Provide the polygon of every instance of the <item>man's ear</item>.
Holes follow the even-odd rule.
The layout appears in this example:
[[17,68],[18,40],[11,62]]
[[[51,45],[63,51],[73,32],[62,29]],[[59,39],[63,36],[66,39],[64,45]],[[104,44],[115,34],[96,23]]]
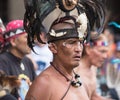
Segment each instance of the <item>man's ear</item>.
[[10,42],[10,43],[13,47],[16,46],[16,41],[15,43],[16,40],[15,39],[11,39]]
[[90,55],[92,47],[89,45],[85,47],[86,54],[89,55]]
[[49,49],[53,52],[51,53],[57,53],[57,47],[55,43],[49,43],[48,45]]

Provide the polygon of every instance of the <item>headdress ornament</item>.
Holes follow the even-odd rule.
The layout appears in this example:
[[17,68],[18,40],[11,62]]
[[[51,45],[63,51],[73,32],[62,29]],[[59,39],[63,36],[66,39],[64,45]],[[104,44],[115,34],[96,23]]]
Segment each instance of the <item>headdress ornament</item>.
[[[62,39],[73,38],[79,38],[80,40],[84,40],[86,36],[87,24],[87,20],[86,22],[87,17],[84,15],[84,19],[80,17],[83,16],[83,15],[82,15],[80,16],[75,17],[77,16],[66,16],[56,19],[52,24],[50,28],[50,30],[48,34],[47,33],[48,38],[48,42],[50,42]],[[72,28],[66,28],[64,27],[60,29],[55,29],[57,30],[52,29],[52,27],[58,24],[59,24],[62,23],[63,25],[66,24],[71,24],[73,25]],[[81,20],[85,20],[84,22]]]

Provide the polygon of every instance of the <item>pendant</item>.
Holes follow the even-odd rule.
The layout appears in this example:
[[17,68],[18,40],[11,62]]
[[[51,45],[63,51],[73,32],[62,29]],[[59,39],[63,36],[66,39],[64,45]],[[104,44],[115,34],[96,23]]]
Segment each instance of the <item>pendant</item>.
[[20,67],[24,72],[25,68],[23,63],[22,62],[20,65]]
[[80,79],[80,76],[77,74],[75,74],[75,81],[71,81],[71,85],[75,87],[79,87],[83,84],[82,83]]

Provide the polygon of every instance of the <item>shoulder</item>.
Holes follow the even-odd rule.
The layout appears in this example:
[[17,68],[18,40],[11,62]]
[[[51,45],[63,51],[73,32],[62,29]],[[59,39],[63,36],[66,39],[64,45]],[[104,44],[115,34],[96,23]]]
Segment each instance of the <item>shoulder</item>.
[[31,62],[31,61],[29,57],[26,56],[21,60],[26,61]]
[[35,84],[35,86],[41,84],[40,88],[41,87],[45,88],[43,87],[46,86],[44,87],[49,87],[51,85],[48,83],[52,82],[51,74],[49,72],[45,71],[44,71],[39,75],[38,75],[32,85],[34,86]]
[[0,55],[0,60],[3,59],[4,60],[8,58],[9,58],[9,54],[6,52],[1,54]]
[[33,67],[34,66],[31,59],[29,57],[25,56],[22,60],[23,63],[26,64],[31,67],[32,66]]
[[44,73],[44,72],[38,76],[36,80],[37,83],[39,83],[44,86],[49,86],[49,82],[53,79],[51,79],[51,75],[48,73]]
[[46,72],[44,72],[38,76],[36,78],[33,82],[31,86],[30,87],[30,88],[26,97],[27,98],[32,96],[33,97],[37,100],[41,99],[44,100],[48,100],[48,98],[50,98],[52,88],[50,87],[52,86],[51,79],[51,75],[45,71]]

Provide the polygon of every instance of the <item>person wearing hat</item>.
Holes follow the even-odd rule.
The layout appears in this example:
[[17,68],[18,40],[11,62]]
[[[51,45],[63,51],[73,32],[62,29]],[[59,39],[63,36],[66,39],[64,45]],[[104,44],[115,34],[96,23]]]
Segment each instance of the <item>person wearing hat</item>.
[[55,20],[51,26],[49,33],[47,35],[49,46],[49,47],[53,54],[53,61],[52,61],[50,66],[39,75],[32,84],[28,92],[25,100],[35,99],[36,100],[79,100],[80,98],[83,100],[89,100],[85,89],[82,84],[80,80],[80,76],[76,73],[75,73],[73,69],[79,65],[79,61],[80,61],[83,48],[83,44],[85,36],[85,34],[86,28],[84,32],[82,30],[78,30],[82,25],[79,24],[79,23],[74,17],[70,16],[64,16],[66,17],[57,18],[59,19]]
[[13,75],[18,76],[18,77],[21,81],[21,85],[19,90],[17,91],[19,95],[18,95],[15,93],[14,97],[15,95],[18,99],[19,97],[20,96],[22,100],[24,100],[25,95],[29,87],[29,86],[33,80],[34,80],[36,75],[35,73],[33,64],[30,59],[25,56],[25,55],[30,53],[31,51],[31,50],[27,44],[27,34],[24,29],[23,26],[23,20],[13,20],[9,22],[6,26],[6,30],[3,36],[4,38],[3,46],[1,47],[2,51],[2,53],[0,55],[0,69],[4,71],[7,75]]

